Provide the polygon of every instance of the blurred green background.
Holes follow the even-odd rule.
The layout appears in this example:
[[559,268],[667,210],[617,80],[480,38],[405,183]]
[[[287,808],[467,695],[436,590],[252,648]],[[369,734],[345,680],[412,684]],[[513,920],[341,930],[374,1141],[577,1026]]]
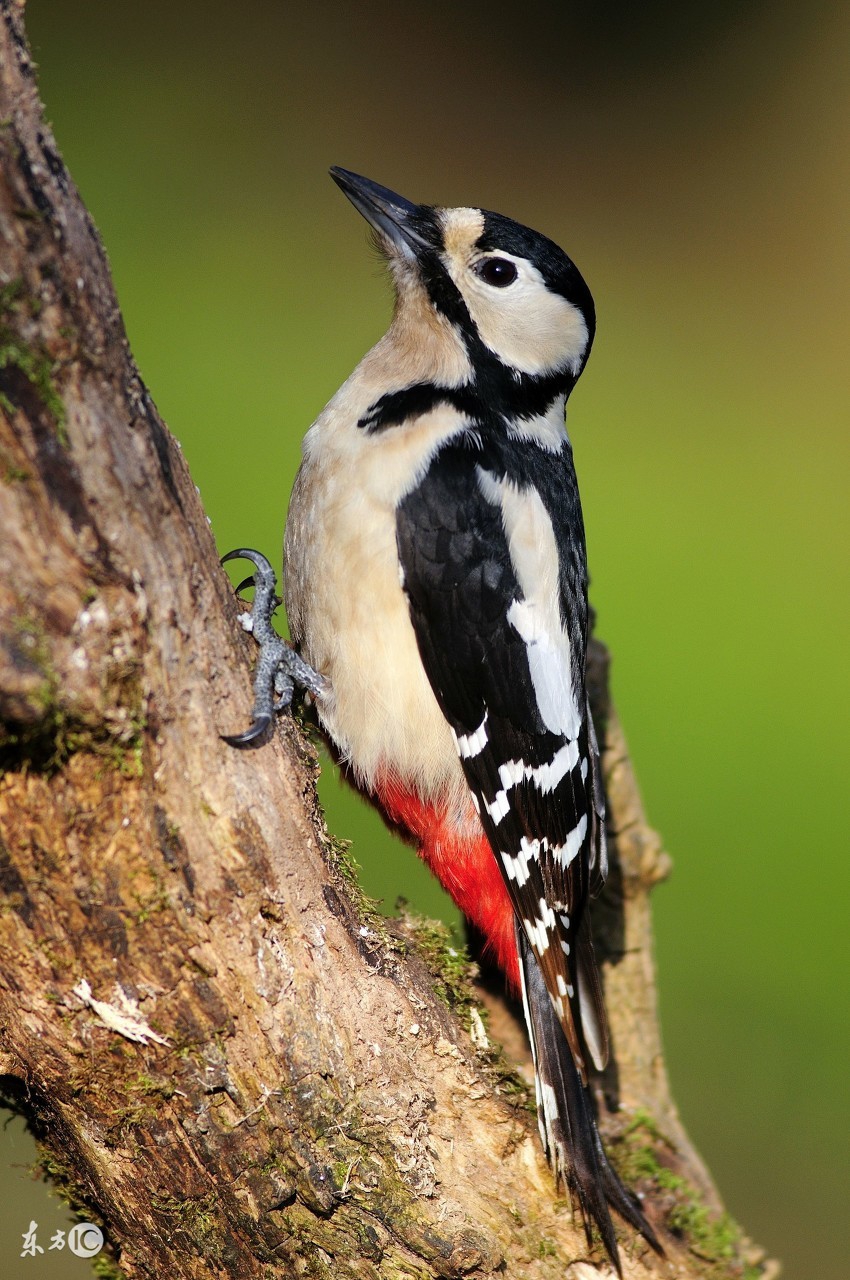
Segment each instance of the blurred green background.
[[[592,360],[571,402],[570,425],[582,487],[599,632],[614,652],[613,685],[650,815],[675,859],[675,876],[655,894],[660,994],[669,1068],[682,1114],[736,1217],[785,1264],[788,1280],[845,1280],[848,1192],[848,651],[848,155],[850,11],[836,3],[728,3],[447,5],[225,3],[177,0],[118,5],[108,0],[30,0],[28,20],[49,121],[106,243],[135,356],[158,405],[184,448],[222,550],[247,543],[276,556],[302,432],[386,324],[390,298],[360,219],[325,174],[337,162],[421,200],[493,207],[550,234],[577,260],[596,297],[600,323]],[[455,918],[420,866],[328,772],[323,788],[333,830],[353,839],[367,889],[391,905],[403,893],[420,910]],[[46,1274],[44,1260],[17,1260],[27,1215],[38,1218],[39,1188],[26,1184],[32,1213],[6,1200],[0,1213],[0,1269],[5,1276]]]

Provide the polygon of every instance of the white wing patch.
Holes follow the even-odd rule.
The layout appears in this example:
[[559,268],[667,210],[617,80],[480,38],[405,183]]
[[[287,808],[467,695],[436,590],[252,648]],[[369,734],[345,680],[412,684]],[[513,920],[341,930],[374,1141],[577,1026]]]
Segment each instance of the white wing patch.
[[500,479],[479,467],[476,475],[481,493],[492,504],[500,507],[512,564],[522,595],[511,604],[506,617],[525,643],[531,677],[540,716],[548,730],[571,740],[577,739],[582,720],[573,684],[570,640],[561,623],[559,600],[559,557],[552,523],[538,492],[533,487],[519,488],[507,477]]
[[517,600],[509,608],[507,618],[526,644],[530,672],[540,714],[545,726],[552,732],[574,739],[581,725],[572,687],[569,644],[560,626],[559,619],[553,628],[551,619],[536,600]]

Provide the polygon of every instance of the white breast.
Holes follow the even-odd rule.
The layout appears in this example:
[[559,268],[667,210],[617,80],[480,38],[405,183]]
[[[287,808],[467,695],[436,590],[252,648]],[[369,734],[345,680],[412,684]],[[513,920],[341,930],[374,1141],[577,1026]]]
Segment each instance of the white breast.
[[375,397],[371,380],[354,374],[316,421],[305,440],[304,459],[296,480],[286,527],[285,598],[292,634],[307,661],[330,680],[331,693],[317,705],[321,721],[361,783],[369,787],[390,772],[428,798],[460,805],[466,789],[450,729],[440,710],[423,669],[400,580],[395,513],[399,500],[414,487],[441,444],[463,432],[466,424],[455,410],[441,406],[414,421],[370,435],[355,423]]

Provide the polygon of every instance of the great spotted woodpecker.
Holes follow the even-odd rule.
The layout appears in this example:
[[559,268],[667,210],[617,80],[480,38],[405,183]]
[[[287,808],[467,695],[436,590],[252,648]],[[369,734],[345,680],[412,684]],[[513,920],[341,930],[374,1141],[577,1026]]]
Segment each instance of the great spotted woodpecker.
[[271,675],[285,704],[296,681],[312,690],[321,723],[358,784],[415,837],[423,858],[485,940],[512,986],[521,992],[534,1061],[540,1133],[552,1167],[578,1201],[588,1238],[594,1222],[618,1271],[619,1259],[609,1204],[660,1252],[660,1245],[636,1200],[623,1186],[603,1151],[588,1090],[588,1067],[604,1068],[608,1054],[607,1020],[592,941],[588,903],[606,877],[605,810],[597,743],[584,684],[588,615],[584,528],[565,415],[565,403],[587,360],[596,327],[593,299],[576,266],[554,242],[504,216],[480,209],[419,206],[362,177],[335,167],[331,175],[375,230],[392,274],[397,299],[391,327],[350,376],[307,432],[285,530],[285,603],[297,656],[277,639],[268,621],[275,576],[263,558],[243,550],[258,566],[253,625],[262,641],[253,728],[230,740],[240,746],[262,734],[272,717]]

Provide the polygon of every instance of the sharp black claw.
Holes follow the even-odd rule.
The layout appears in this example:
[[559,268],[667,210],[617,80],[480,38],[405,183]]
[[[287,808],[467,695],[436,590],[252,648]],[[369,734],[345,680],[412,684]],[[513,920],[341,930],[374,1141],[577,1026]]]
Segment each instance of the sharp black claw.
[[251,726],[242,733],[234,735],[220,735],[221,739],[230,746],[237,748],[243,748],[250,745],[264,735],[271,725],[272,719],[270,715],[263,714],[255,718]]
[[221,559],[222,564],[235,559],[240,558],[246,559],[254,563],[256,567],[271,571],[271,564],[265,556],[253,549],[249,548],[237,548],[225,554]]
[[254,575],[252,574],[242,580],[234,589],[237,596],[249,586],[254,585]]
[[222,556],[222,563],[239,558],[248,559],[255,567],[255,573],[240,583],[236,590],[237,595],[249,585],[254,585],[254,596],[249,608],[250,623],[244,623],[260,646],[254,680],[254,699],[253,722],[245,732],[234,735],[221,735],[223,741],[232,747],[244,748],[258,741],[271,726],[274,715],[291,705],[295,684],[317,696],[325,692],[326,682],[277,634],[270,620],[281,599],[276,595],[277,578],[271,564],[265,556],[251,548],[238,548]]

